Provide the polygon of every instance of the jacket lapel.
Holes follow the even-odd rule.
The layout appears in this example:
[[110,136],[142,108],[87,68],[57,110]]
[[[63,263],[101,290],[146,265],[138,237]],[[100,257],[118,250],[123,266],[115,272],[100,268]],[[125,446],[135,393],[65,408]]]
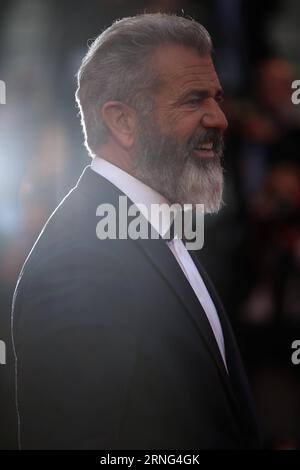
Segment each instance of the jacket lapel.
[[223,331],[225,346],[225,354],[231,382],[234,388],[234,392],[237,399],[237,403],[240,414],[252,429],[258,432],[258,427],[256,415],[252,397],[250,391],[248,381],[233,331],[223,306],[217,293],[206,272],[201,264],[198,255],[193,251],[189,251],[203,279],[217,310]]
[[154,240],[145,240],[139,239],[137,240],[141,248],[160,274],[168,284],[191,317],[212,359],[219,371],[222,382],[231,401],[236,410],[237,406],[236,397],[231,385],[231,379],[228,375],[213,332],[206,315],[197,297],[173,255],[163,239]]

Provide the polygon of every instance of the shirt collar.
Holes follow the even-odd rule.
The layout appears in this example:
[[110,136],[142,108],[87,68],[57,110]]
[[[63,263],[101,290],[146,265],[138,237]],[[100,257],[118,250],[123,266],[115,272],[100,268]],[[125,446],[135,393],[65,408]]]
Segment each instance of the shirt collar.
[[[163,237],[170,227],[170,213],[169,209],[170,203],[165,197],[150,187],[117,166],[98,156],[95,156],[91,164],[91,169],[107,179],[131,199],[139,209],[143,215],[159,234]],[[159,211],[151,210],[154,204],[159,205]]]

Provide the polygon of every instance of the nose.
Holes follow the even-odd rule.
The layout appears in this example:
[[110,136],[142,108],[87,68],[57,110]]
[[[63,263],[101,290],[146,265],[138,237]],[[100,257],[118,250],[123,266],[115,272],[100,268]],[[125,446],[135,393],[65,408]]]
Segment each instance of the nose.
[[228,125],[227,119],[224,113],[216,100],[210,97],[210,102],[207,106],[202,117],[202,123],[203,127],[208,128],[216,128],[223,132],[227,129]]

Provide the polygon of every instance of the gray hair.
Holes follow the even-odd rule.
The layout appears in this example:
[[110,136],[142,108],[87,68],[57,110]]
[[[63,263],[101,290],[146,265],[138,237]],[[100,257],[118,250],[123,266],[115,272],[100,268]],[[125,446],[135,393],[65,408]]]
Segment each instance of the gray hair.
[[194,20],[164,13],[155,13],[153,14],[143,14],[132,17],[127,17],[116,21],[96,38],[83,59],[77,75],[78,86],[76,92],[76,100],[79,107],[86,148],[91,156],[95,155],[100,146],[106,142],[108,137],[108,130],[101,114],[102,105],[111,100],[121,101],[134,108],[144,116],[153,110],[153,91],[163,83],[158,71],[150,68],[149,58],[156,48],[165,44],[174,44],[195,48],[201,56],[211,54],[212,46],[209,34],[205,28]]

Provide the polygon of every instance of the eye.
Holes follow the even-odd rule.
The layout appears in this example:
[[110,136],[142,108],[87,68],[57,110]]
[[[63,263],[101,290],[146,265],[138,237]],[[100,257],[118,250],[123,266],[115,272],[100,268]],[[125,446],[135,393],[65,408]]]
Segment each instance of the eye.
[[197,98],[193,99],[191,99],[186,102],[186,104],[194,106],[198,106],[196,105],[200,104],[201,100],[199,98],[195,99]]
[[219,95],[216,97],[216,101],[220,104],[224,103],[224,97],[223,95]]

